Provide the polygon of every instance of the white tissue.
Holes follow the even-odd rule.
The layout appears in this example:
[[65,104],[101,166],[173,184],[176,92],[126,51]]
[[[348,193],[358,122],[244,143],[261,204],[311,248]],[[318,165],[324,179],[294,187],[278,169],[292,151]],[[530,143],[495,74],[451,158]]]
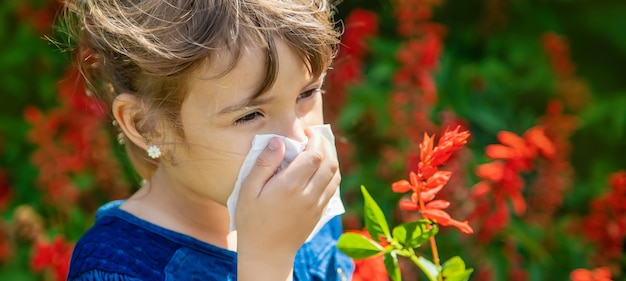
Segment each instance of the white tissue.
[[[235,219],[235,211],[242,182],[248,175],[251,169],[254,165],[258,157],[268,144],[273,137],[278,137],[282,139],[285,145],[286,150],[284,159],[278,170],[285,168],[299,153],[303,151],[308,141],[299,142],[286,137],[272,134],[257,135],[253,140],[251,149],[245,159],[239,172],[238,177],[233,190],[227,201],[227,205],[230,216],[230,227],[231,231],[236,230]],[[339,187],[331,198],[322,215],[319,221],[306,241],[310,241],[329,220],[336,216],[344,213],[345,209],[341,200],[339,192]],[[311,129],[325,137],[335,149],[335,139],[329,124],[326,125],[312,126]]]

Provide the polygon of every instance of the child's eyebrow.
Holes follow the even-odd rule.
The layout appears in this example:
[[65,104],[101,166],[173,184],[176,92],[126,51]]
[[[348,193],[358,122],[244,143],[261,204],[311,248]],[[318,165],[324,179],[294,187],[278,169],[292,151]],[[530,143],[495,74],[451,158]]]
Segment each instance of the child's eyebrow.
[[[235,104],[226,107],[220,110],[216,115],[220,116],[221,115],[227,115],[247,108],[248,107],[253,107],[269,103],[273,100],[273,97],[268,97],[264,98],[260,96],[259,98],[249,99],[245,99]],[[323,83],[325,77],[325,73],[316,78],[312,78],[309,82],[305,88],[307,88],[319,83]]]
[[269,103],[273,99],[272,97],[268,97],[268,98],[245,99],[235,104],[226,107],[221,110],[216,114],[218,115],[225,115],[245,109],[249,107],[253,107]]
[[314,85],[321,84],[323,83],[323,75],[322,77],[314,78],[310,80],[307,84],[305,88],[308,88]]

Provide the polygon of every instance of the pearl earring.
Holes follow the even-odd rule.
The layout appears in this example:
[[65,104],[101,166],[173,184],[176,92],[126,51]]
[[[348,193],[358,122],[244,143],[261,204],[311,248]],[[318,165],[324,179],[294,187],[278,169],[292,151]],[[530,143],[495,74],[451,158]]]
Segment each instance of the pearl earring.
[[159,148],[157,146],[153,145],[149,147],[147,151],[149,156],[154,159],[159,158],[161,156],[161,152]]

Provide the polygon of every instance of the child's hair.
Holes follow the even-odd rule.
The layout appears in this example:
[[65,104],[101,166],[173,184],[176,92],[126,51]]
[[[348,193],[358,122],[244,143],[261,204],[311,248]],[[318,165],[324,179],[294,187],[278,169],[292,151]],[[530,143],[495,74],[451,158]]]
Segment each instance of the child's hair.
[[[339,34],[334,27],[332,5],[325,0],[95,0],[67,0],[64,20],[67,30],[76,43],[79,67],[92,91],[110,106],[116,95],[123,93],[134,94],[142,102],[134,117],[138,131],[147,142],[158,142],[163,136],[159,132],[159,126],[166,126],[175,130],[177,137],[183,139],[179,115],[182,103],[188,92],[187,86],[190,74],[199,66],[218,58],[214,53],[225,50],[232,58],[225,74],[235,66],[243,49],[249,47],[266,48],[266,75],[255,96],[259,96],[271,87],[277,75],[278,65],[275,43],[276,38],[282,39],[299,55],[313,77],[319,77],[329,66],[334,56]],[[141,148],[126,139],[125,144],[130,160],[141,177],[148,179],[157,166]]]

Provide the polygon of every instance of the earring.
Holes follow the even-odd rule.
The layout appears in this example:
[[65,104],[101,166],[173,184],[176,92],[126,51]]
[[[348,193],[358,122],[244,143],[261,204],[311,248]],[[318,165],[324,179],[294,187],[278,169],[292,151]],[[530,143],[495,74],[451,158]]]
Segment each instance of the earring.
[[161,154],[161,152],[159,148],[157,146],[153,145],[149,147],[147,151],[149,156],[154,159],[159,158]]
[[118,144],[123,145],[125,144],[125,138],[124,140],[125,136],[124,133],[120,132],[117,136],[117,138]]

